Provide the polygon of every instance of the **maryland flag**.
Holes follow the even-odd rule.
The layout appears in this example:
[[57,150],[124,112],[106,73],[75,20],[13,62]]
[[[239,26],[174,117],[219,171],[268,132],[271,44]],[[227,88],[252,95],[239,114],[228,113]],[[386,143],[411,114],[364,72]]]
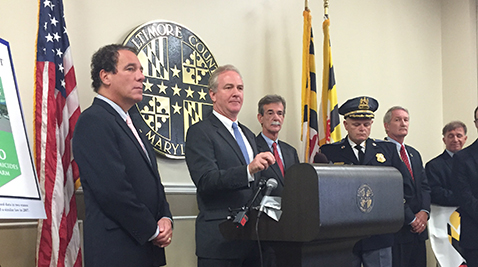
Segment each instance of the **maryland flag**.
[[461,227],[460,226],[460,215],[456,207],[449,207],[432,204],[430,212],[430,218],[428,222],[428,228],[431,246],[438,263],[443,267],[465,267],[467,266],[463,256],[462,249],[459,244]]
[[323,68],[322,93],[319,114],[319,126],[318,130],[319,138],[319,144],[320,146],[327,143],[332,143],[341,140],[340,125],[335,79],[334,71],[331,53],[331,48],[329,30],[330,21],[327,14],[325,15],[325,19],[323,23],[324,40],[323,47]]
[[304,162],[313,162],[314,157],[319,148],[318,137],[317,99],[316,81],[315,62],[314,48],[312,31],[310,10],[307,9],[303,11],[304,22],[303,43],[302,74],[302,132],[301,141],[305,142],[304,158]]

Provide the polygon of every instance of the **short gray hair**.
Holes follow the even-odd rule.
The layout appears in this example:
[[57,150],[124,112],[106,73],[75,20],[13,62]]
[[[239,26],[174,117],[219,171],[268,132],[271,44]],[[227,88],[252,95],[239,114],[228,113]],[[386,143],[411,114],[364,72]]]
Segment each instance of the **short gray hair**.
[[215,93],[217,92],[218,84],[218,76],[222,73],[228,71],[233,71],[237,73],[241,78],[242,80],[242,77],[239,71],[235,66],[229,64],[227,65],[221,66],[219,67],[215,70],[214,71],[210,77],[208,82],[208,86],[211,91]]
[[384,123],[390,123],[392,118],[392,112],[395,110],[402,110],[409,114],[408,110],[406,108],[399,106],[394,106],[389,109],[388,110],[385,114],[383,120]]

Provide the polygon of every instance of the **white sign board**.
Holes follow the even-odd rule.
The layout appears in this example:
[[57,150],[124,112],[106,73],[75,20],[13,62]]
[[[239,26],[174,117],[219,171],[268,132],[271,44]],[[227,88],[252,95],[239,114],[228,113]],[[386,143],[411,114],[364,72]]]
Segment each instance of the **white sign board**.
[[20,99],[17,86],[9,44],[6,40],[0,39],[0,219],[42,219],[46,218],[44,207],[41,197],[38,181],[35,170],[31,151],[29,146]]

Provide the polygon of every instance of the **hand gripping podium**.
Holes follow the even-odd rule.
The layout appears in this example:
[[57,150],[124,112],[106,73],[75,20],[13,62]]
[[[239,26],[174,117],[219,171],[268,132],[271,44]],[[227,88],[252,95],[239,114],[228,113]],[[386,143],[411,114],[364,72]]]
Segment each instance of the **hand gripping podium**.
[[[397,232],[402,227],[404,214],[403,185],[402,177],[399,171],[392,167],[313,164],[302,163],[295,165],[288,169],[285,175],[285,185],[282,194],[282,216],[278,222],[265,215],[261,215],[258,227],[258,235],[260,240],[266,242],[274,248],[279,267],[334,266],[346,267],[351,266],[352,248],[358,240],[373,235]],[[221,232],[226,239],[235,240],[257,240],[257,234],[255,228],[257,216],[257,211],[253,210],[249,215],[249,220],[244,227],[238,227],[228,220],[220,225]]]

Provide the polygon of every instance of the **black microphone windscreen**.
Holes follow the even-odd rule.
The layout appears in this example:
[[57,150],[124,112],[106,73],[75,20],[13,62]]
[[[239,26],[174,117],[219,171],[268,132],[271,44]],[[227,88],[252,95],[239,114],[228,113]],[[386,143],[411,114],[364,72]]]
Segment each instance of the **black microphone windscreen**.
[[317,163],[329,163],[328,159],[327,158],[325,155],[325,154],[318,152],[314,157],[314,161],[312,162]]

